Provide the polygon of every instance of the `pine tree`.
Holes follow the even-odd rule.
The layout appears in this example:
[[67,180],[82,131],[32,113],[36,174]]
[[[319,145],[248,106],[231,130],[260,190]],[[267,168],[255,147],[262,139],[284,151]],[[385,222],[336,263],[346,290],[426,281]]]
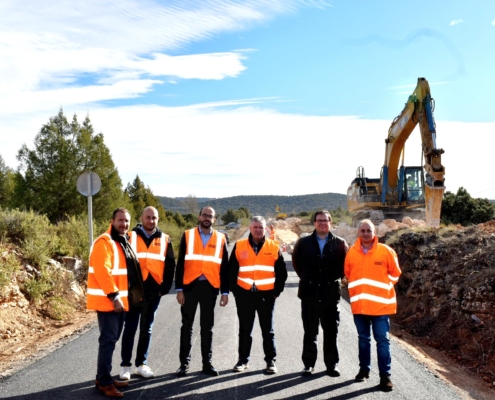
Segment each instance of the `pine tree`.
[[109,220],[114,209],[121,206],[126,207],[128,204],[122,190],[122,183],[108,148],[104,143],[103,133],[95,134],[88,115],[81,126],[75,114],[70,124],[60,108],[58,115],[51,117],[48,123],[44,125],[34,139],[34,148],[30,150],[25,143],[19,151],[17,157],[20,163],[16,177],[16,187],[15,202],[18,207],[31,208],[40,213],[46,214],[52,222],[66,220],[69,216],[83,213],[87,211],[87,199],[77,192],[76,183],[78,176],[85,171],[92,171],[99,175],[102,183],[100,192],[93,197],[93,218],[99,221]]
[[7,207],[11,204],[12,200],[12,196],[14,191],[15,175],[14,171],[5,164],[3,159],[0,154],[0,207]]
[[166,217],[165,211],[158,198],[155,196],[150,188],[145,186],[142,180],[137,175],[135,179],[132,183],[128,183],[125,192],[129,197],[132,207],[133,216],[137,221],[141,215],[144,208],[150,206],[154,207],[157,209],[160,219],[164,220]]

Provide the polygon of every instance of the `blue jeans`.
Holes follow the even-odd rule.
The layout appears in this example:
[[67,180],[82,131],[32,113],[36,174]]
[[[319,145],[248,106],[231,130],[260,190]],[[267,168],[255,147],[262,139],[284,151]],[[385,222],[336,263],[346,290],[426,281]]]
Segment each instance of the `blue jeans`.
[[160,301],[161,297],[156,297],[149,300],[145,300],[137,306],[131,304],[129,310],[126,314],[123,334],[122,338],[121,357],[122,359],[121,366],[132,366],[131,360],[135,335],[139,324],[140,329],[135,362],[135,366],[138,367],[143,364],[147,364],[147,359],[151,343],[154,320]]
[[391,366],[390,337],[389,339],[390,323],[389,315],[377,316],[373,316],[354,314],[354,322],[357,329],[359,340],[359,361],[361,369],[369,372],[371,369],[371,341],[370,328],[372,328],[373,334],[377,347],[377,352],[378,364],[380,376],[390,376]]
[[100,334],[98,341],[99,343],[97,365],[97,373],[96,378],[101,386],[109,385],[113,383],[113,379],[111,375],[112,365],[112,358],[116,343],[119,339],[121,334],[124,322],[125,312],[117,313],[113,311],[107,312],[97,311],[97,316]]

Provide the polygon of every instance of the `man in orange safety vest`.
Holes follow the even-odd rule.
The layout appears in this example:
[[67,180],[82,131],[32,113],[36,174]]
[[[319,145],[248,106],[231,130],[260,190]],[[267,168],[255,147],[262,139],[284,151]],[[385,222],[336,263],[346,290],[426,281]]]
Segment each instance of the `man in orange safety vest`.
[[398,281],[401,272],[395,251],[387,245],[378,242],[375,232],[375,226],[371,220],[362,220],[358,228],[358,238],[353,246],[349,250],[346,256],[344,267],[344,273],[348,280],[348,287],[351,307],[359,338],[359,359],[360,369],[355,378],[356,381],[361,382],[369,378],[371,366],[371,327],[376,342],[380,380],[380,390],[385,391],[393,391],[393,385],[390,379],[391,373],[391,358],[389,333],[390,329],[390,321],[389,314],[396,314],[396,298],[394,286]]

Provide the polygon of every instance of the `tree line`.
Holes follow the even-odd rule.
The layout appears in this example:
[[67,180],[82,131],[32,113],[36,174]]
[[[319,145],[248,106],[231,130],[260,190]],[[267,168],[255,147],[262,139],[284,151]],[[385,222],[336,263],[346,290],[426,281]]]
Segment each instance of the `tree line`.
[[[104,142],[104,134],[95,132],[88,114],[80,124],[76,114],[70,122],[61,109],[40,130],[34,139],[33,148],[23,144],[17,154],[18,166],[16,170],[7,166],[0,153],[0,208],[31,210],[47,216],[52,223],[66,221],[73,216],[79,216],[87,212],[87,199],[77,192],[76,181],[79,175],[86,171],[92,171],[100,176],[102,184],[100,192],[93,197],[93,217],[97,222],[108,221],[113,210],[118,207],[125,207],[129,209],[134,220],[138,218],[143,208],[148,205],[156,207],[162,220],[182,228],[195,225],[200,206],[207,205],[191,195],[180,201],[156,196],[148,186],[138,176],[123,189],[122,181],[109,149]],[[272,217],[275,213],[275,204],[280,205],[284,213],[292,215],[323,208],[334,210],[346,208],[346,195],[334,193],[321,193],[312,195],[290,196],[238,196],[221,199],[209,199],[208,204],[214,207],[226,223],[258,214]],[[466,225],[494,219],[495,207],[488,199],[473,199],[463,187],[457,193],[445,192],[442,208],[442,222]],[[167,211],[163,205],[171,206]]]

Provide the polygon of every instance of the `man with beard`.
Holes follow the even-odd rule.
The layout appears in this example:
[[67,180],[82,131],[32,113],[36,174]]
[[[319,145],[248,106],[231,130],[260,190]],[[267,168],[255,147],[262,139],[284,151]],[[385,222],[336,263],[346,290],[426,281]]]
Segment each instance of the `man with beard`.
[[136,304],[131,304],[129,310],[126,314],[122,340],[121,355],[122,359],[120,376],[121,380],[129,380],[131,376],[131,361],[135,335],[139,325],[139,336],[135,361],[136,370],[135,374],[145,378],[153,377],[154,373],[147,363],[148,355],[151,343],[152,331],[155,315],[160,303],[161,296],[166,295],[172,286],[175,269],[175,261],[173,249],[170,237],[161,231],[158,227],[159,214],[156,208],[149,206],[143,210],[141,217],[142,224],[138,224],[130,233],[130,244],[137,256],[139,261],[143,278],[144,291],[143,300]]
[[214,309],[219,290],[221,294],[220,307],[228,304],[229,282],[228,254],[225,236],[212,229],[215,218],[215,211],[211,206],[201,208],[198,218],[199,226],[185,232],[181,238],[176,273],[177,302],[181,305],[182,323],[180,339],[180,366],[175,375],[180,377],[185,376],[189,370],[189,365],[191,358],[193,324],[198,304],[200,308],[201,349],[203,366],[202,371],[211,376],[219,375],[218,371],[212,366],[212,342],[214,319]]
[[142,298],[143,293],[141,272],[138,261],[129,243],[127,234],[130,222],[130,214],[126,208],[118,208],[113,213],[109,229],[94,241],[89,259],[87,290],[87,309],[96,310],[100,335],[98,341],[97,371],[95,385],[98,390],[108,397],[121,397],[125,395],[116,388],[128,387],[128,382],[114,380],[111,374],[112,364],[112,355],[123,328],[125,315],[130,303],[139,302]]

